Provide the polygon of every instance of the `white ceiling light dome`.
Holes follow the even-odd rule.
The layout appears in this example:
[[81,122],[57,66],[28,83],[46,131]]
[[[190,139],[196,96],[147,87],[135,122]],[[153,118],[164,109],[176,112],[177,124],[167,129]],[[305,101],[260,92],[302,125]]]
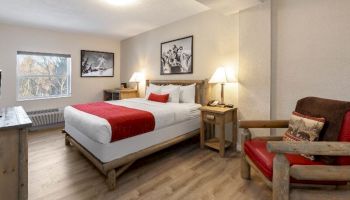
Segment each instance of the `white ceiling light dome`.
[[104,0],[106,1],[110,4],[118,6],[126,6],[134,4],[139,0]]

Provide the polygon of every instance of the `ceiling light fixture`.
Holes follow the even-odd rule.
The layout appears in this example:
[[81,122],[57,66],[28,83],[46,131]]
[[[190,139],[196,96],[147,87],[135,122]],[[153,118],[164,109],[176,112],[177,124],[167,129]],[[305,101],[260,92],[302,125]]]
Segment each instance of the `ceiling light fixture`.
[[125,6],[133,4],[138,0],[106,0],[108,3],[113,5],[120,6]]

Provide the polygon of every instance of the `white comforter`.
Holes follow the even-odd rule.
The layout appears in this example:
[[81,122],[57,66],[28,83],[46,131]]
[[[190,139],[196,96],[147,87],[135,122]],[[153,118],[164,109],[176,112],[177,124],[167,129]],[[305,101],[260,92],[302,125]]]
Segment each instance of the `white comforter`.
[[[146,100],[143,98],[135,98],[133,99],[128,99],[116,101],[105,101],[108,103],[127,107],[147,111],[152,113],[155,119],[155,130],[190,119],[195,117],[199,117],[199,109],[200,105],[191,103],[160,103]],[[94,115],[80,111],[70,106],[67,106],[64,111],[65,124],[67,123],[86,135],[91,139],[102,144],[106,144],[110,142],[112,134],[111,127],[108,121],[104,119]]]

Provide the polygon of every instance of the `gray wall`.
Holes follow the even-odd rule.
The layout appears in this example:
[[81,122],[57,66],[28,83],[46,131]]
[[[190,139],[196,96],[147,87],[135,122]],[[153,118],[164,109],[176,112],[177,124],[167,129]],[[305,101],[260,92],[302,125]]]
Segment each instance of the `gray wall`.
[[[96,101],[101,101],[103,96],[103,89],[114,88],[120,84],[119,79],[119,65],[120,51],[119,47],[120,43],[113,38],[109,38],[103,37],[72,33],[54,31],[39,29],[0,24],[0,68],[3,72],[2,88],[0,100],[0,107],[7,106],[22,105],[27,110],[33,110],[47,108],[61,107],[72,104]],[[18,50],[25,51],[71,54],[72,58],[72,97],[62,98],[42,100],[16,101],[16,54]],[[113,52],[115,53],[115,78],[80,78],[80,49]]]
[[[293,110],[298,99],[308,96],[315,96],[350,101],[350,93],[346,92],[350,89],[350,26],[349,22],[350,16],[350,0],[272,0],[271,6],[268,0],[262,5],[243,11],[239,14],[240,22],[240,53],[240,73],[239,104],[241,108],[251,105],[251,111],[243,112],[242,119],[268,119],[271,112],[271,119],[288,119]],[[270,105],[265,104],[270,95]],[[243,87],[249,85],[248,89]],[[283,130],[276,133],[281,134]],[[251,115],[256,112],[256,116]]]
[[[130,78],[133,72],[138,71],[143,71],[147,79],[173,79],[177,80],[192,79],[201,79],[210,78],[217,68],[221,66],[231,67],[237,70],[238,62],[238,18],[236,15],[226,16],[212,11],[208,11],[188,18],[153,30],[122,41],[121,44],[121,81],[127,82]],[[190,35],[194,36],[193,64],[194,64],[193,74],[183,75],[160,75],[160,43]],[[225,99],[227,103],[237,103],[237,95],[233,95],[237,90],[237,84],[229,84],[226,86]],[[217,86],[214,86],[212,98],[219,98],[220,94]],[[140,86],[141,94],[144,92],[144,86]]]
[[350,101],[350,61],[350,1],[346,0],[274,0],[273,25],[273,46],[274,52],[273,56],[272,97],[272,118],[288,118],[295,106],[297,100],[306,96],[315,96]]

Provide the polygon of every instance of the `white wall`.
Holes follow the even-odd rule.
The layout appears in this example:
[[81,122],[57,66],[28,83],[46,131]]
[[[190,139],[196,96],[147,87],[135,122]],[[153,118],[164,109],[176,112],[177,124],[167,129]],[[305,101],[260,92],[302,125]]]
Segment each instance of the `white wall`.
[[[208,11],[188,18],[153,30],[125,40],[121,42],[121,82],[127,82],[134,71],[144,71],[147,79],[172,79],[176,80],[195,79],[201,79],[210,78],[217,68],[221,66],[231,67],[237,70],[238,62],[238,19],[236,15],[226,16],[212,11]],[[193,74],[183,75],[160,75],[160,43],[190,35],[194,36],[193,64],[194,64]],[[227,84],[225,92],[225,99],[226,103],[237,103],[237,94],[234,95],[236,85]],[[218,87],[214,87],[214,98],[218,99],[220,95]],[[145,88],[140,88],[142,95]]]
[[349,21],[350,17],[350,0],[274,0],[273,28],[274,32],[273,37],[274,59],[272,83],[272,117],[284,119],[289,117],[295,106],[297,100],[306,96],[315,96],[350,101],[350,25]]
[[[350,93],[346,92],[350,89],[350,26],[349,22],[350,16],[350,0],[272,0],[272,5],[268,6],[269,0],[262,5],[243,11],[239,14],[240,40],[240,69],[239,76],[240,80],[239,97],[240,109],[251,106],[250,111],[243,112],[241,119],[267,119],[270,111],[272,119],[288,119],[295,106],[298,99],[308,96],[313,96],[350,101]],[[269,95],[271,95],[271,106],[265,104]],[[269,74],[265,72],[271,72],[270,84],[267,79]],[[242,103],[244,98],[249,98],[246,104]],[[256,117],[250,116],[257,111]],[[244,85],[250,85],[247,90]],[[261,51],[266,48],[265,54]],[[270,92],[267,87],[271,87]],[[271,60],[270,64],[266,61]],[[256,93],[257,89],[261,92]]]
[[[252,120],[256,119],[265,120],[270,120],[271,82],[271,4],[270,0],[266,0],[264,3],[243,11],[239,13],[239,98],[238,96],[240,114],[239,118],[242,120]],[[258,130],[252,130],[254,134],[265,135],[270,135],[270,130]]]
[[[103,96],[103,89],[115,88],[120,85],[119,77],[120,55],[120,43],[113,38],[109,38],[75,33],[68,33],[24,27],[0,24],[0,68],[3,72],[2,88],[0,100],[0,107],[7,106],[22,105],[27,110],[31,110],[47,108],[62,107],[72,104],[96,101],[101,101]],[[72,60],[72,97],[44,100],[16,101],[16,55],[17,51],[25,51],[51,53],[71,54]],[[91,50],[113,52],[115,53],[115,76],[112,78],[80,78],[80,50]]]

